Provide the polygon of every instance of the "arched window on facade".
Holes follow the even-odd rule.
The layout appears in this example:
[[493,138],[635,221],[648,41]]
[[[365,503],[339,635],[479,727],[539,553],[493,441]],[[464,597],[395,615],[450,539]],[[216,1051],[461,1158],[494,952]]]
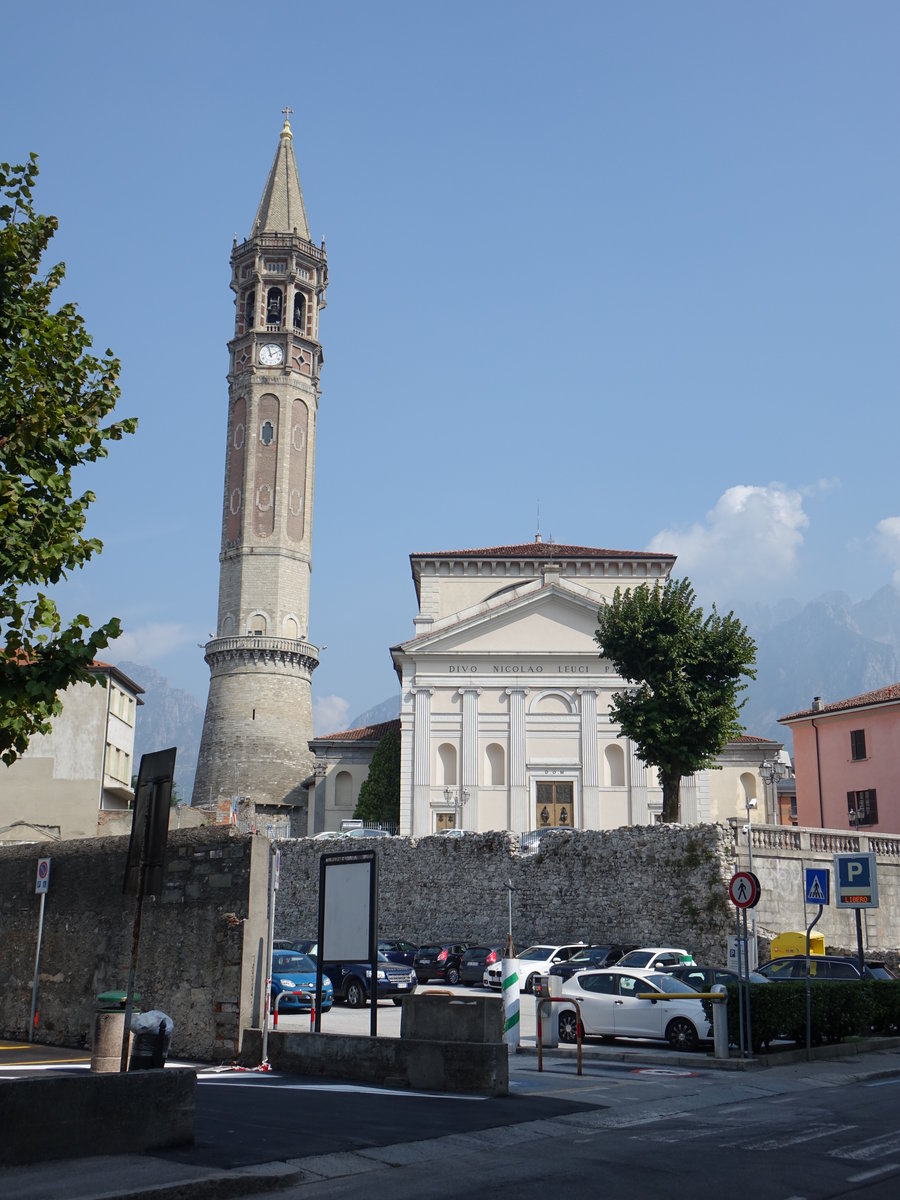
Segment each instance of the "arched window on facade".
[[283,301],[283,294],[281,288],[277,287],[270,287],[267,292],[266,303],[266,325],[280,327],[282,323]]
[[443,743],[438,748],[438,772],[439,778],[437,782],[441,785],[455,785],[457,781],[457,754],[456,747],[449,743]]
[[284,619],[283,626],[283,636],[286,638],[296,640],[299,635],[298,625],[295,618],[289,616]]
[[609,787],[625,787],[625,757],[623,748],[615,743],[606,747],[605,752],[606,768]]
[[306,298],[304,294],[298,291],[294,296],[294,303],[293,324],[295,329],[304,330],[306,323]]
[[244,307],[244,321],[247,328],[252,328],[255,324],[255,316],[256,294],[255,289],[251,289],[246,293]]
[[353,784],[352,774],[349,771],[343,770],[336,773],[335,780],[335,806],[342,808],[350,808],[354,805]]
[[500,744],[492,743],[486,747],[486,783],[494,787],[505,784],[505,757],[503,748]]
[[250,616],[248,633],[253,636],[258,636],[265,635],[267,627],[266,616],[261,613],[254,613]]
[[740,782],[741,790],[739,800],[742,809],[746,810],[748,803],[750,808],[756,807],[758,801],[757,790],[757,778],[752,772],[743,772],[740,777]]

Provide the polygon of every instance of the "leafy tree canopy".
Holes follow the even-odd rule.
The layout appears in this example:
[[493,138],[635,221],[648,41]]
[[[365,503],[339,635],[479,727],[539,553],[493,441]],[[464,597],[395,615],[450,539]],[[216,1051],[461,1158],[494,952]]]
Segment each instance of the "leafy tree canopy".
[[401,741],[399,729],[391,729],[380,740],[374,752],[367,778],[361,786],[354,817],[374,822],[389,822],[399,826],[400,804],[400,759]]
[[81,567],[103,547],[99,539],[84,537],[86,513],[95,496],[90,490],[73,497],[73,470],[107,455],[106,444],[135,431],[135,418],[104,424],[119,398],[119,362],[108,349],[100,360],[87,352],[93,343],[73,303],[62,304],[54,313],[49,309],[54,292],[65,276],[62,262],[41,273],[41,260],[58,226],[57,218],[36,213],[32,197],[38,171],[36,154],[25,165],[0,164],[0,529],[0,759],[9,764],[26,749],[31,735],[50,731],[50,718],[62,709],[56,694],[77,681],[96,682],[88,668],[98,652],[121,632],[117,618],[92,631],[83,613],[65,625],[54,603],[42,589],[64,580],[72,569]]
[[712,764],[716,754],[741,732],[738,694],[746,688],[745,679],[755,678],[755,643],[733,612],[721,617],[714,606],[706,618],[698,605],[690,580],[667,580],[664,586],[641,585],[633,589],[616,590],[613,602],[599,609],[596,636],[603,656],[611,660],[619,674],[637,687],[614,697],[610,715],[634,742],[639,758],[657,769],[663,788],[663,821],[674,822],[680,818],[680,779]]

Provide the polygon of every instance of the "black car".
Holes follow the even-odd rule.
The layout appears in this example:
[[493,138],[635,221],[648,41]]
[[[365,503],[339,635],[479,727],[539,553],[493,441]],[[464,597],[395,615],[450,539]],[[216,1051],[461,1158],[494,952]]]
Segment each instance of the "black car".
[[633,947],[613,944],[611,945],[595,945],[586,947],[576,952],[567,961],[556,963],[549,968],[549,974],[559,976],[564,980],[568,979],[578,971],[588,969],[599,969],[615,965],[622,956]]
[[468,986],[479,985],[483,983],[484,970],[488,966],[502,960],[503,946],[469,946],[463,954],[459,969],[460,982]]
[[[661,968],[662,973],[672,976],[699,992],[710,993],[715,985],[739,984],[740,980],[737,970],[725,967],[707,967],[683,964],[684,965]],[[769,982],[766,976],[751,970],[749,979],[751,983]]]
[[389,961],[412,966],[414,962],[414,958],[418,947],[413,943],[399,939],[382,939],[377,942],[377,948]]
[[454,986],[460,981],[460,970],[462,958],[468,946],[466,942],[447,941],[440,943],[420,946],[414,958],[414,967],[416,976],[419,982],[426,982],[436,978]]
[[[359,961],[325,961],[322,966],[323,974],[329,977],[333,985],[335,1001],[344,1001],[352,1008],[364,1007],[371,999],[371,964]],[[377,982],[377,1000],[392,999],[395,1005],[401,1005],[403,997],[414,993],[416,988],[416,974],[410,966],[392,963],[379,953],[376,964]]]
[[[809,978],[816,980],[835,981],[858,980],[862,978],[884,980],[890,980],[895,977],[883,962],[864,962],[864,969],[861,976],[858,958],[847,956],[833,956],[811,955],[809,961]],[[759,967],[759,972],[771,981],[803,980],[807,978],[807,960],[805,956],[789,956],[773,959]]]

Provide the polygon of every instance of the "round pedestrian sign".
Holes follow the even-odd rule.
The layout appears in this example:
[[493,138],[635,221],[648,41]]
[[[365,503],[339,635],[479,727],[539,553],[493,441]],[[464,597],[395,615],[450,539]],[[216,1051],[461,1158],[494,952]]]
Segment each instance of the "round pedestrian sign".
[[748,871],[738,871],[733,876],[729,885],[729,895],[735,906],[739,908],[752,908],[758,904],[761,893],[760,881],[756,875]]

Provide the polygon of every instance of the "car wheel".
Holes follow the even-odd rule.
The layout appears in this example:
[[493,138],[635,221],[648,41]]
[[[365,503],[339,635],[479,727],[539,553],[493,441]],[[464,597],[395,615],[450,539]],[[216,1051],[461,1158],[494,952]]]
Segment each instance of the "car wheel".
[[558,1025],[558,1032],[560,1041],[573,1044],[577,1042],[577,1033],[578,1021],[575,1012],[571,1011],[565,1011],[559,1014]]
[[451,967],[446,970],[446,979],[449,985],[458,985],[460,977],[458,968]]
[[345,990],[345,997],[348,1004],[351,1008],[359,1008],[365,1006],[366,1002],[366,991],[364,986],[360,979],[353,977],[347,984]]
[[678,1017],[671,1020],[666,1029],[666,1036],[670,1046],[675,1050],[688,1051],[695,1051],[700,1043],[697,1031],[691,1021],[683,1017]]
[[527,978],[524,985],[524,992],[528,994],[533,994],[536,977],[536,973],[532,973]]

